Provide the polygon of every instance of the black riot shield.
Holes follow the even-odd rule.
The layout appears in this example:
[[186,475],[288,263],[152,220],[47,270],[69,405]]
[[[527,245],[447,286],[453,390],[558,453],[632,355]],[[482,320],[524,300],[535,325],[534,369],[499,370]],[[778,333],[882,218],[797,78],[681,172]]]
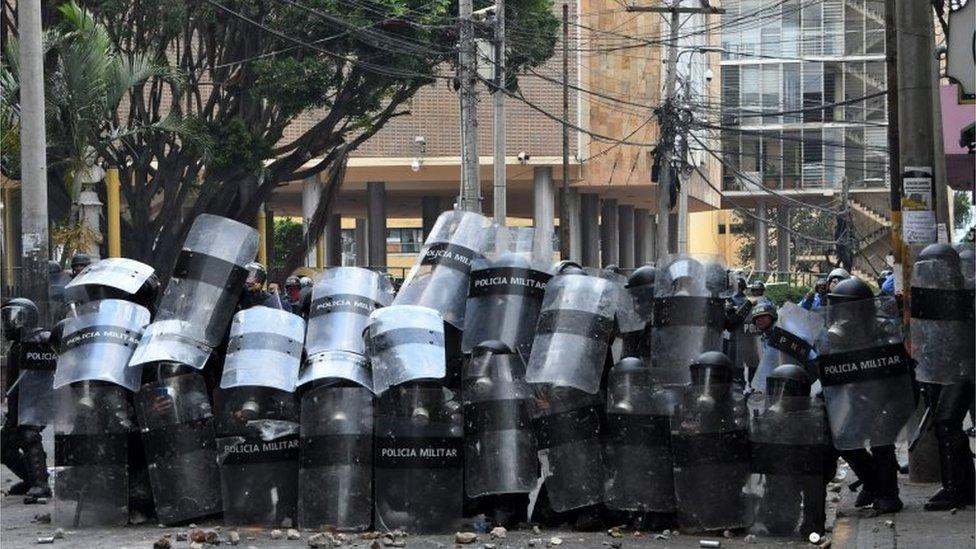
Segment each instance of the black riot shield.
[[827,333],[820,343],[817,363],[834,445],[839,451],[894,444],[902,428],[912,415],[915,408],[909,364],[910,360],[905,350],[900,328],[900,316],[894,298],[880,297],[830,304],[827,308]]
[[57,357],[49,341],[49,332],[38,330],[24,341],[18,344],[20,355],[18,376],[8,394],[16,392],[17,398],[9,401],[10,405],[16,400],[18,425],[40,427],[53,423],[56,407],[53,386]]
[[462,351],[469,354],[475,346],[484,341],[497,340],[525,356],[529,355],[546,286],[550,276],[549,271],[553,251],[551,241],[535,233],[533,228],[498,228],[495,249],[485,253],[485,257],[474,260],[471,275],[471,283],[467,301],[466,318],[462,343]]
[[158,520],[164,524],[175,524],[221,512],[222,506],[213,417],[204,378],[194,370],[185,367],[182,374],[171,377],[156,376],[158,380],[142,386],[135,396],[135,402]]
[[598,504],[603,501],[605,472],[601,443],[603,402],[599,395],[592,395],[570,387],[535,385],[533,389],[536,402],[533,418],[533,428],[538,445],[541,470],[551,507],[555,512],[563,512]]
[[270,387],[254,386],[238,386],[214,391],[214,401],[216,416],[215,425],[221,488],[225,522],[234,525],[282,526],[296,521],[299,444],[299,412],[294,394]]
[[655,382],[666,384],[685,384],[689,382],[688,364],[702,353],[721,350],[725,315],[725,303],[719,296],[727,283],[725,269],[717,261],[700,261],[687,257],[675,257],[657,270],[655,282],[655,296],[653,314],[653,337],[651,345],[651,367]]
[[538,466],[535,443],[531,425],[532,395],[524,379],[524,363],[518,354],[499,341],[483,343],[475,347],[473,355],[466,368],[462,392],[464,403],[465,435],[465,494],[472,498],[509,494],[528,494],[538,477]]
[[805,540],[811,533],[822,534],[824,526],[825,486],[824,471],[825,457],[829,449],[825,412],[822,405],[813,397],[793,397],[781,398],[771,404],[767,394],[767,404],[764,411],[752,418],[749,431],[752,471],[754,475],[752,492],[755,498],[753,532],[760,535],[791,537]]
[[397,529],[419,533],[451,532],[455,530],[462,515],[463,493],[463,428],[461,414],[461,404],[452,392],[434,383],[409,382],[390,389],[378,397],[374,447],[375,514],[374,527],[382,532]]
[[428,307],[440,313],[446,322],[459,329],[465,329],[465,310],[473,262],[480,257],[492,236],[491,220],[476,213],[457,210],[441,213],[425,242],[424,247],[393,301],[395,305],[415,305]]
[[605,504],[609,509],[628,511],[674,513],[673,459],[670,442],[670,420],[678,395],[676,390],[652,386],[649,369],[636,358],[625,358],[611,370],[609,379],[606,426],[604,449],[606,464]]
[[106,526],[124,526],[129,520],[129,471],[128,467],[129,439],[136,429],[135,415],[130,402],[130,392],[118,385],[99,381],[80,381],[60,388],[56,391],[57,413],[55,420],[54,518],[57,525],[67,528]]
[[748,527],[752,522],[749,496],[750,472],[748,430],[748,413],[742,396],[733,392],[730,379],[720,384],[701,386],[689,386],[675,410],[671,430],[671,439],[674,458],[674,475],[675,497],[679,526],[684,530],[697,532]]
[[973,379],[976,356],[976,340],[973,336],[974,301],[972,288],[968,288],[954,250],[949,249],[947,257],[935,257],[918,260],[913,266],[911,294],[911,332],[912,356],[916,362],[916,378],[921,382],[941,384],[950,384]]
[[306,352],[311,357],[326,351],[348,351],[358,353],[365,353],[363,334],[372,311],[389,305],[393,298],[393,292],[389,279],[376,272],[357,267],[334,267],[326,270],[312,289],[312,299],[309,311],[306,341]]
[[372,490],[373,443],[373,395],[368,389],[350,384],[336,385],[313,382],[303,389],[301,401],[300,461],[299,478],[298,519],[300,527],[316,529],[330,527],[342,530],[367,530],[372,522],[373,497]]

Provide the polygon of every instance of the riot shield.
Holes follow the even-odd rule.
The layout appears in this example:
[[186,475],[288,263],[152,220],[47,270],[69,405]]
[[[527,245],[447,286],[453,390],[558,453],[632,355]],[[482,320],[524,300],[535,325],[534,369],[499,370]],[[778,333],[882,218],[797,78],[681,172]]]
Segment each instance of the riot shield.
[[548,284],[536,329],[536,334],[527,368],[526,381],[572,387],[593,395],[599,391],[602,373],[614,327],[614,317],[617,301],[617,286],[609,280],[592,276],[569,274],[554,277]]
[[313,388],[301,396],[300,468],[299,473],[298,518],[300,527],[315,529],[332,527],[342,530],[367,530],[372,522],[373,409],[372,394],[364,387],[324,385]]
[[133,365],[157,361],[178,361],[198,369],[203,367],[211,350],[219,345],[224,337],[247,276],[244,266],[256,256],[258,245],[258,234],[253,228],[229,219],[208,214],[200,214],[195,220],[188,233],[172,275],[161,298],[154,324],[165,322],[165,328],[155,329],[151,327],[141,341],[132,361]]
[[974,308],[973,291],[966,289],[966,283],[961,271],[949,262],[937,260],[922,260],[913,265],[911,295],[911,318],[910,322],[912,355],[916,362],[916,378],[921,382],[941,384],[951,384],[974,377],[976,346],[973,330]]
[[87,380],[99,380],[114,383],[132,391],[138,388],[141,378],[141,368],[126,367],[145,327],[149,323],[150,313],[146,308],[127,301],[112,299],[105,299],[74,306],[65,321],[60,344],[54,381],[54,389],[76,382]]
[[259,386],[275,388],[287,392],[294,392],[301,362],[305,325],[301,317],[279,309],[257,306],[238,312],[233,318],[220,387],[224,389],[243,386]]
[[17,391],[17,415],[18,425],[41,427],[51,424],[54,419],[56,403],[54,397],[53,386],[57,356],[43,333],[38,333],[28,341],[21,343],[22,355],[19,365],[19,375],[8,395],[13,391]]
[[356,267],[334,267],[326,270],[312,289],[312,300],[309,312],[306,340],[306,352],[311,357],[326,351],[349,351],[361,354],[365,353],[363,334],[372,311],[389,305],[393,298],[393,291],[388,279],[373,271]]
[[308,357],[300,372],[297,384],[300,388],[307,384],[322,380],[345,380],[350,381],[372,391],[372,378],[369,360],[364,356],[356,353],[343,351],[325,351]]
[[816,373],[812,371],[812,361],[815,355],[814,346],[821,337],[825,328],[823,316],[807,310],[791,302],[787,302],[779,310],[777,323],[763,341],[763,353],[760,365],[752,381],[752,387],[759,391],[766,391],[766,377],[777,367],[784,364],[795,364],[804,366],[815,379]]
[[679,256],[671,259],[663,267],[658,269],[655,282],[655,298],[653,308],[653,325],[654,331],[651,347],[652,376],[655,383],[683,385],[690,381],[688,365],[703,352],[721,351],[725,312],[724,302],[719,296],[727,283],[727,276],[721,264],[715,261],[701,261],[688,257]]
[[760,332],[752,322],[746,321],[733,333],[736,338],[734,358],[736,370],[756,370],[760,365],[763,344]]
[[394,305],[374,311],[371,315],[366,334],[366,349],[372,365],[373,390],[379,396],[390,387],[418,379],[440,379],[446,376],[444,322],[438,311],[426,307]]
[[93,263],[87,267],[65,286],[65,302],[70,303],[81,303],[103,299],[125,299],[136,295],[147,281],[154,277],[156,271],[150,266],[135,260],[123,258],[107,258]]
[[604,449],[606,464],[605,503],[609,509],[627,511],[672,513],[675,509],[674,499],[673,462],[670,440],[670,419],[677,401],[677,391],[651,385],[649,369],[639,364],[639,359],[625,359],[611,370],[609,379],[606,430],[604,438]]
[[470,353],[474,346],[484,341],[495,340],[502,341],[510,348],[528,356],[531,349],[535,329],[547,283],[551,277],[549,272],[553,250],[551,242],[536,234],[532,228],[499,229],[500,238],[496,248],[473,262],[462,344],[463,353]]
[[442,213],[426,239],[424,247],[393,301],[394,305],[415,305],[427,307],[439,312],[447,322],[460,330],[464,329],[465,308],[470,281],[470,273],[474,260],[480,257],[491,237],[491,220],[475,213],[455,210]]
[[915,408],[910,373],[909,358],[903,345],[897,303],[890,296],[827,305],[826,310],[828,330],[819,347],[817,363],[834,445],[840,451],[893,444],[902,428],[911,416]]
[[374,445],[375,513],[374,528],[380,531],[402,530],[419,533],[453,532],[461,518],[464,488],[463,481],[463,429],[460,403],[452,392],[434,384],[423,385],[413,382],[395,387],[378,397]]
[[671,438],[674,461],[675,500],[679,525],[682,529],[695,532],[742,528],[752,524],[752,509],[748,493],[750,477],[748,430],[748,414],[743,398],[730,387],[715,389],[713,395],[703,395],[692,387],[687,388],[675,411],[671,426]]
[[232,525],[277,526],[295,523],[297,506],[299,455],[299,412],[294,394],[270,387],[242,386],[215,390],[214,394],[216,442],[225,522]]
[[498,353],[478,347],[466,367],[462,392],[464,404],[465,436],[465,494],[470,498],[506,494],[528,494],[538,477],[538,466],[535,443],[531,425],[532,407],[532,394],[524,379],[525,365],[517,353]]
[[55,453],[54,486],[55,524],[68,528],[127,525],[129,517],[128,468],[129,436],[136,431],[135,418],[129,399],[129,392],[120,385],[94,381],[77,383],[59,388],[56,392],[57,410],[55,421]]
[[812,532],[823,534],[825,507],[825,490],[824,467],[829,448],[825,413],[822,405],[813,397],[785,397],[751,419],[749,434],[752,470],[754,475],[752,493],[754,497],[754,522],[752,531],[760,535],[779,536],[806,539]]
[[533,416],[533,428],[538,445],[541,470],[551,507],[555,512],[563,512],[597,504],[603,501],[605,473],[601,442],[601,411],[603,403],[599,395],[589,394],[570,387],[559,387],[539,385],[533,387],[536,404]]
[[195,372],[162,379],[145,385],[136,393],[135,402],[157,515],[161,523],[170,525],[218,513],[222,510],[219,474],[213,417],[204,378]]

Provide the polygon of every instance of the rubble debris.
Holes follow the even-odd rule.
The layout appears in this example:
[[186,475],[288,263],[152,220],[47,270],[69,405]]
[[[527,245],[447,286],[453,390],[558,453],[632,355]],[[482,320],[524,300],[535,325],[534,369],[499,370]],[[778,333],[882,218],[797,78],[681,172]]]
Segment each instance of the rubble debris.
[[284,535],[282,531],[278,529],[272,529],[269,535],[272,540],[277,540],[281,539]]
[[507,529],[501,526],[497,526],[492,528],[489,534],[492,539],[505,539],[507,536]]
[[619,527],[613,527],[607,531],[607,533],[610,537],[615,538],[621,538],[623,537],[623,533],[621,532]]
[[48,536],[50,537],[41,537],[37,538],[37,544],[53,544],[55,540],[56,539],[52,536]]
[[297,530],[293,528],[289,528],[286,533],[287,540],[296,540],[301,539],[301,533]]
[[557,546],[562,544],[563,540],[559,537],[551,537],[548,542],[549,547],[550,546]]
[[153,549],[172,549],[172,544],[168,539],[164,538],[160,538],[152,545]]
[[717,540],[699,540],[699,547],[704,548],[721,548],[721,541]]
[[455,543],[462,544],[469,544],[475,542],[477,539],[477,535],[472,532],[457,532],[455,536]]
[[235,546],[239,544],[241,539],[239,534],[236,530],[231,530],[228,534],[228,541],[230,544]]
[[35,522],[42,524],[51,524],[51,513],[42,513],[40,514],[35,514],[33,520]]

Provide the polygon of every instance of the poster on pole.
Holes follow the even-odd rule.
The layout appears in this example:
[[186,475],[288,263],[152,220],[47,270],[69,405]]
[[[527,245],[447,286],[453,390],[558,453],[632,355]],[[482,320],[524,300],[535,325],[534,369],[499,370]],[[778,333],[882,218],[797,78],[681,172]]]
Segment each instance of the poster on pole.
[[934,203],[934,187],[931,167],[906,167],[902,174],[902,190],[901,199],[902,221],[902,235],[905,243],[925,245],[936,242],[937,236],[937,230]]

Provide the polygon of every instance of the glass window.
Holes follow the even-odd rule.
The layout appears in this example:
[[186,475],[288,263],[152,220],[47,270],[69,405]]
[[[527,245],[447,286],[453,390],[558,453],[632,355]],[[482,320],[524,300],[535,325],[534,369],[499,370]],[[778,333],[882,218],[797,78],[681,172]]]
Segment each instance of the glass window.
[[757,174],[760,170],[760,140],[758,135],[752,134],[743,134],[741,137],[741,171],[747,173],[752,172]]
[[804,187],[818,187],[823,186],[823,143],[822,130],[818,129],[813,130],[812,129],[803,130],[802,137],[802,145],[803,157],[802,161],[803,183]]
[[[743,111],[759,112],[761,105],[761,67],[757,65],[741,67],[741,107]],[[747,124],[756,124],[760,121],[754,118],[749,118],[742,123]]]
[[802,173],[801,166],[801,149],[802,135],[800,131],[788,131],[783,133],[783,139],[782,143],[783,153],[783,160],[782,164],[783,176],[783,187],[788,189],[800,187],[800,177]]
[[870,54],[885,54],[885,39],[884,24],[885,4],[884,0],[867,0],[864,2],[865,24],[865,53]]
[[845,176],[852,186],[857,186],[859,187],[864,185],[864,143],[863,128],[854,127],[845,129],[845,155],[844,166]]
[[779,132],[774,132],[763,135],[762,139],[762,161],[763,183],[766,187],[773,188],[781,188],[782,162],[783,152]]
[[840,183],[844,173],[841,169],[844,161],[844,130],[841,128],[827,128],[823,130],[824,142],[823,153],[824,175],[825,183],[833,187],[840,188]]
[[[886,67],[884,61],[871,61],[864,64],[864,80],[865,84],[864,95],[873,95],[887,90],[886,81]],[[864,109],[866,119],[873,122],[886,122],[886,96],[881,95],[864,101]]]
[[851,102],[845,106],[845,115],[844,120],[855,122],[863,121],[865,112],[865,104],[862,99],[864,96],[864,66],[862,62],[850,62],[844,64],[846,75],[844,99]]
[[[780,65],[774,64],[762,65],[762,104],[763,112],[768,113],[776,113],[782,110],[780,102],[780,92],[781,86],[780,69]],[[763,123],[770,124],[779,124],[782,119],[780,114],[763,115]]]
[[882,127],[867,127],[863,129],[864,134],[865,178],[866,185],[883,186],[888,184],[887,177],[888,173],[887,166],[888,157],[887,152],[886,128]]
[[738,120],[740,103],[739,70],[739,66],[723,66],[721,71],[722,85],[722,97],[723,125],[738,125]]
[[740,150],[739,131],[734,131],[725,130],[722,132],[723,162],[723,189],[728,190],[735,190],[736,172],[740,167],[739,156]]
[[838,56],[843,54],[844,50],[845,10],[841,0],[824,0],[823,5],[823,50],[824,55]]
[[802,12],[803,56],[817,56],[822,55],[823,23],[822,4],[819,2],[805,2]]
[[[784,111],[800,111],[802,107],[800,81],[800,63],[786,63],[782,65],[783,81],[783,89],[782,94]],[[784,123],[798,123],[802,118],[802,112],[795,112],[790,114],[785,115]]]
[[396,228],[387,230],[386,248],[389,253],[419,253],[423,241],[422,234],[422,229],[418,228]]
[[802,64],[803,108],[803,122],[817,122],[823,120],[823,110],[812,108],[823,105],[823,86],[824,82],[823,73],[823,64],[812,62]]
[[844,23],[845,29],[845,48],[844,50],[847,55],[860,55],[864,53],[864,34],[865,18],[863,14],[863,3],[859,0],[854,2],[849,1],[844,11],[845,19]]
[[[838,63],[828,63],[824,65],[824,104],[835,104],[843,101],[843,87],[844,75],[842,69],[842,65]],[[824,121],[843,120],[842,107],[835,107],[824,108]]]
[[[741,19],[737,24],[742,26],[741,37],[741,46],[740,50],[744,54],[754,55],[760,53],[759,48],[761,40],[761,34],[760,27],[754,24],[750,21],[743,26]],[[742,0],[741,5],[741,13],[740,17],[746,17],[746,20],[754,19],[754,15],[750,16],[750,14],[754,14],[763,7],[761,0]]]
[[782,42],[781,46],[782,56],[787,58],[792,57],[799,57],[800,53],[799,49],[800,37],[800,15],[801,11],[800,4],[800,0],[787,0],[782,7]]

